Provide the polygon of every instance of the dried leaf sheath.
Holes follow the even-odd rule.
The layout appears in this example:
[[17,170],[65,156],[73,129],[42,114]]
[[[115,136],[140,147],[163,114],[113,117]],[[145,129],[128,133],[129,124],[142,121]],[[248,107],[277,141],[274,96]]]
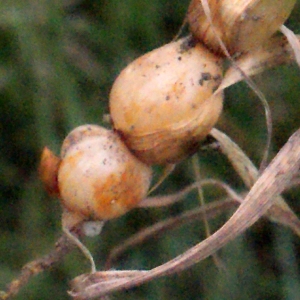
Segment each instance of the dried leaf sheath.
[[[242,56],[235,61],[236,65],[230,66],[226,72],[223,80],[219,88],[221,90],[222,90],[240,81],[245,80],[243,75],[239,69],[240,69],[248,76],[253,76],[257,74],[261,73],[271,68],[286,64],[290,64],[296,60],[294,53],[294,49],[296,46],[292,47],[289,42],[285,37],[274,37],[265,44],[260,48],[248,54]],[[300,44],[300,35],[295,35],[295,36]]]
[[[259,176],[259,172],[250,160],[244,153],[237,144],[236,144],[227,136],[225,134],[214,128],[210,134],[219,142],[221,151],[229,160],[240,177],[244,182],[247,188],[251,188],[257,180]],[[281,195],[274,195],[274,202],[270,209],[267,211],[266,216],[272,221],[286,226],[293,230],[296,235],[300,236],[300,221],[298,218],[285,201]]]

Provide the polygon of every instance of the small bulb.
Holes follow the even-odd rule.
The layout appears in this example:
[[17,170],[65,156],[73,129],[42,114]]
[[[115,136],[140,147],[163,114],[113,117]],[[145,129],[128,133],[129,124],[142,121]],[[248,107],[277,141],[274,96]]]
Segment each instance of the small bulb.
[[222,110],[223,98],[222,93],[214,94],[222,79],[222,59],[216,56],[200,44],[189,38],[185,38],[168,44],[142,56],[131,63],[122,71],[114,83],[110,95],[110,112],[114,127],[118,132],[128,147],[139,159],[148,164],[169,164],[176,163],[197,151],[200,141],[205,138],[217,121]]
[[96,125],[85,125],[74,129],[66,138],[61,149],[62,159],[58,172],[58,183],[63,207],[68,213],[64,213],[63,224],[64,227],[71,228],[82,221],[97,220],[102,221],[118,217],[137,206],[137,205],[147,194],[151,180],[152,173],[150,168],[133,156],[115,132]]
[[210,49],[216,53],[223,54],[223,50],[221,48],[216,33],[217,33],[225,45],[230,54],[234,55],[250,51],[263,45],[280,27],[287,19],[291,13],[297,0],[207,0],[211,15],[213,28],[206,15],[202,5],[201,0],[192,0],[189,6],[187,17],[191,32],[197,39],[201,41]]

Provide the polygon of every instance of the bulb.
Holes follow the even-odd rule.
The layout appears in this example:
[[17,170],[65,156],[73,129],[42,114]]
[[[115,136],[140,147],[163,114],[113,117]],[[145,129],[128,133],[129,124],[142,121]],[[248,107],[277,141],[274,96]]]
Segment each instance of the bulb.
[[82,220],[106,220],[118,217],[135,207],[146,195],[150,184],[152,172],[150,168],[133,156],[115,132],[95,125],[83,125],[73,130],[66,138],[63,143],[61,151],[61,163],[58,172],[58,183],[62,204],[67,213],[63,221],[64,227],[70,228]]
[[232,55],[250,51],[262,45],[276,32],[289,16],[297,0],[207,0],[211,13],[212,21],[215,31],[212,29],[211,25],[206,16],[200,0],[192,0],[189,7],[187,17],[190,29],[194,36],[205,44],[213,51],[220,54],[223,53],[215,34],[216,31],[225,45],[230,54]]
[[139,159],[148,164],[161,164],[176,163],[196,151],[201,140],[206,136],[217,121],[222,110],[223,94],[213,95],[222,80],[222,60],[210,52],[204,47],[190,38],[184,38],[147,53],[134,61],[125,68],[114,82],[110,95],[110,112],[113,125],[129,148]]

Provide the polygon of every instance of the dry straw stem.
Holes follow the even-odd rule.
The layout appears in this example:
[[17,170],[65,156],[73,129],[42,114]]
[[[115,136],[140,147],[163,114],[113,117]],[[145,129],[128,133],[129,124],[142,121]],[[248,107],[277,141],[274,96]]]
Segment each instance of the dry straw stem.
[[28,263],[23,267],[21,272],[18,277],[9,284],[6,292],[0,292],[0,300],[6,300],[10,299],[18,294],[19,290],[28,283],[28,282],[32,277],[37,275],[52,267],[56,263],[62,260],[64,256],[68,254],[74,247],[73,243],[69,239],[69,238],[64,235],[56,242],[54,249],[45,256],[33,261]]
[[189,193],[200,186],[212,185],[224,189],[227,194],[227,199],[213,202],[193,210],[187,211],[175,217],[172,217],[162,221],[158,222],[153,225],[141,230],[112,249],[108,257],[106,264],[106,269],[111,268],[112,263],[123,253],[130,248],[142,243],[148,239],[157,237],[170,230],[182,225],[190,222],[203,220],[204,218],[211,219],[215,218],[229,209],[236,207],[243,199],[228,185],[218,180],[211,179],[207,179],[192,184],[179,192],[165,196],[154,197],[150,197],[141,202],[140,207],[161,207],[171,205],[184,198]]
[[[198,155],[196,154],[192,157],[191,161],[194,174],[194,177],[199,184],[198,184],[197,188],[198,196],[198,200],[201,207],[204,207],[206,203],[205,202],[205,198],[203,189],[201,183],[200,185],[201,179],[200,164]],[[220,271],[228,272],[226,267],[224,263],[218,255],[219,254],[215,253],[212,256],[214,263]],[[203,216],[203,220],[204,228],[206,236],[207,237],[211,235],[211,231],[208,218],[204,210]]]
[[[215,26],[215,23],[213,22],[212,13],[207,0],[198,0],[200,1],[207,20],[218,43],[224,54],[228,59],[231,63],[232,66],[240,76],[244,79],[247,84],[259,98],[265,110],[266,122],[267,132],[268,132],[266,145],[263,157],[260,168],[262,170],[264,169],[267,163],[269,151],[271,143],[272,129],[272,120],[270,108],[267,100],[264,95],[256,85],[254,81],[250,78],[250,74],[247,73],[239,67],[229,52],[227,48]],[[219,87],[216,93],[221,92],[224,88]],[[226,82],[226,73],[222,82],[222,83]],[[233,84],[236,82],[232,83]]]
[[[260,172],[266,167],[268,159],[269,151],[271,143],[272,131],[272,120],[271,113],[268,102],[264,95],[256,85],[250,77],[251,76],[257,74],[258,72],[251,74],[251,69],[254,65],[252,59],[252,51],[250,51],[250,65],[248,65],[248,70],[241,68],[237,62],[233,58],[230,54],[224,42],[213,21],[211,9],[207,0],[199,0],[199,4],[201,3],[205,16],[211,28],[215,38],[225,56],[228,58],[232,65],[233,77],[231,83],[226,73],[220,88],[216,92],[220,92],[231,85],[241,80],[245,80],[247,84],[253,91],[257,95],[264,107],[265,111],[267,130],[268,133],[267,138],[266,146],[263,157],[260,167]],[[296,37],[290,30],[287,35],[288,28],[281,26],[281,31],[288,36],[288,41],[291,45],[294,53],[299,53],[300,51],[299,43],[295,43]],[[262,58],[263,53],[259,53],[257,58],[261,69],[260,71],[262,71],[269,67],[272,67],[272,65],[264,66],[265,62]],[[244,60],[244,55],[241,56],[241,62],[245,61]],[[285,57],[286,55],[281,48],[281,52]],[[269,48],[268,53],[273,48]],[[274,44],[273,46],[277,48],[277,45]],[[214,5],[217,4],[213,1]],[[297,59],[297,55],[296,57],[292,56]]]
[[223,90],[228,87],[240,81],[244,80],[244,75],[239,71],[241,70],[249,76],[253,76],[262,72],[268,69],[282,65],[292,63],[296,61],[296,57],[295,53],[300,53],[300,45],[298,49],[297,46],[297,42],[300,44],[300,35],[294,35],[294,43],[293,47],[286,37],[273,37],[265,44],[260,48],[250,53],[244,55],[235,61],[236,66],[231,66],[226,72],[223,80],[220,86],[219,85],[219,90]]
[[295,33],[289,29],[284,25],[283,24],[280,28],[280,30],[287,38],[292,49],[293,49],[296,61],[300,68],[300,43],[299,39]]
[[[109,280],[100,280],[86,286],[83,282],[89,282],[87,275],[83,275],[76,278],[72,283],[74,289],[71,294],[76,299],[92,299],[118,290],[122,290],[139,285],[159,277],[173,274],[184,270],[214,253],[242,233],[264,215],[274,203],[274,198],[284,190],[299,171],[300,165],[300,129],[294,133],[257,180],[243,202],[230,219],[217,231],[213,235],[191,248],[181,255],[166,263],[148,271],[137,271],[133,277],[123,276],[120,272],[120,276],[113,277]],[[79,284],[80,290],[75,289]],[[98,275],[93,275],[94,278]]]
[[[235,206],[243,201],[245,194],[239,195],[228,185],[217,180],[207,179],[192,184],[177,193],[165,196],[153,197],[148,197],[140,203],[139,207],[160,207],[170,205],[182,199],[187,194],[200,185],[202,187],[206,185],[212,185],[220,187],[225,190],[228,196],[232,200],[225,200],[233,205],[225,206],[227,205],[221,201],[216,202],[195,210],[186,212],[174,218],[170,218],[166,220],[157,223],[151,226],[141,230],[137,233],[113,248],[107,260],[107,267],[111,265],[123,252],[136,245],[143,242],[147,239],[155,237],[170,229],[192,221],[203,219],[206,212],[208,220],[215,217],[224,209],[225,210]],[[258,178],[259,172],[251,161],[236,143],[235,143],[224,133],[216,129],[212,129],[211,134],[219,143],[219,149],[229,160],[233,167],[244,182],[247,188],[250,189]],[[268,211],[265,216],[274,222],[287,226],[296,233],[300,237],[300,221],[298,218],[285,202],[282,197],[278,195],[274,204]],[[299,176],[292,179],[287,189],[293,186],[299,185]]]
[[[259,177],[259,172],[251,161],[240,148],[237,144],[236,144],[225,134],[215,128],[211,131],[210,135],[214,137],[219,143],[221,152],[227,157],[238,174],[245,184],[248,189],[252,187]],[[266,214],[266,216],[272,221],[286,226],[290,228],[296,234],[300,237],[300,221],[285,201],[281,195],[275,195],[274,204],[270,208]]]
[[171,173],[172,173],[176,166],[176,164],[167,164],[164,168],[161,175],[158,179],[158,180],[151,188],[148,193],[148,195],[150,194],[158,188]]
[[[131,279],[124,273],[120,274],[121,278],[115,278],[115,281],[108,281],[103,284],[102,294],[134,286],[161,276],[180,271],[203,259],[216,251],[247,228],[266,212],[268,217],[275,221],[288,226],[299,235],[299,221],[278,194],[286,188],[299,183],[299,178],[291,178],[299,167],[299,149],[296,145],[299,140],[299,132],[297,132],[285,146],[263,174],[257,181],[241,206],[230,220],[216,233],[181,256],[161,266],[149,271],[136,271]],[[294,35],[282,25],[281,30],[287,37],[274,37],[262,47],[251,53],[242,56],[226,71],[224,79],[217,92],[245,79],[245,73],[248,77],[262,72],[266,69],[297,61],[299,65],[300,35]],[[8,287],[7,291],[0,294],[0,299],[5,300],[15,296],[21,287],[27,284],[30,278],[48,269],[63,258],[74,247],[63,236],[57,243],[55,249],[47,255],[25,265],[20,274]],[[245,167],[242,163],[236,170],[244,180],[246,186],[250,188],[257,179],[257,169],[248,170],[248,175],[242,176]],[[87,299],[88,295],[94,296],[100,293],[98,289],[102,287],[101,283],[87,288],[80,293],[73,293],[80,299]],[[77,284],[83,278],[79,277],[73,281]],[[101,272],[107,276],[111,273]]]
[[229,197],[234,198],[237,202],[241,202],[242,200],[229,186],[222,182],[218,180],[212,179],[206,179],[198,182],[194,182],[194,183],[186,187],[180,191],[173,194],[171,194],[164,196],[155,196],[149,197],[145,199],[140,203],[138,207],[141,208],[145,208],[162,207],[171,205],[181,200],[189,193],[193,190],[197,188],[200,183],[201,187],[208,185],[213,185],[218,186],[225,190]]
[[[235,61],[232,61],[233,63],[226,72],[223,80],[216,93],[223,90],[228,87],[237,83],[242,80],[246,80],[247,83],[257,95],[259,97],[265,108],[266,119],[268,132],[268,138],[265,153],[260,167],[261,171],[264,168],[267,161],[268,154],[271,141],[272,125],[271,115],[267,100],[252,81],[250,77],[258,74],[268,69],[278,66],[291,63],[299,60],[300,52],[300,35],[296,35],[284,26],[282,26],[282,31],[287,37],[274,37],[261,47],[254,51],[243,55]],[[252,187],[250,185],[245,182],[247,187]],[[257,179],[257,175],[253,177]]]

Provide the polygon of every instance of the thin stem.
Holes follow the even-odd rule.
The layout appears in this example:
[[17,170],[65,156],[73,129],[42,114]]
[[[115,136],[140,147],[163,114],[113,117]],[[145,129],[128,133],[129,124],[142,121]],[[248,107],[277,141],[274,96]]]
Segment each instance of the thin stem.
[[64,234],[56,243],[54,248],[46,255],[42,257],[32,261],[26,264],[22,269],[20,273],[8,286],[7,291],[0,291],[0,300],[6,300],[10,299],[18,294],[21,288],[27,284],[31,278],[51,268],[55,264],[63,259],[63,257],[69,253],[74,248],[73,243],[70,243],[70,239]]
[[95,273],[96,271],[96,266],[93,257],[88,249],[79,239],[79,238],[72,234],[68,228],[67,227],[63,227],[63,231],[65,234],[69,239],[71,241],[76,245],[90,262],[91,266],[91,273]]
[[294,53],[295,59],[299,67],[300,67],[300,43],[299,39],[295,34],[294,32],[289,29],[284,25],[283,24],[280,28],[280,30],[286,37]]
[[[192,163],[193,169],[197,184],[197,187],[198,197],[201,207],[205,207],[205,201],[203,189],[201,182],[201,177],[199,163],[199,159],[197,154],[195,154],[192,158]],[[217,266],[219,270],[225,270],[226,272],[226,268],[224,264],[221,260],[216,253],[212,255],[212,257],[216,266]],[[203,216],[203,220],[206,236],[207,237],[211,236],[211,232],[207,216],[205,211],[204,210]]]
[[[204,194],[202,186],[200,182],[201,182],[201,177],[199,167],[199,160],[197,154],[195,154],[192,158],[192,163],[194,174],[196,179],[197,185],[198,198],[201,206],[205,206]],[[207,237],[211,235],[211,232],[209,226],[208,220],[205,213],[204,214],[203,221],[205,229],[206,235]]]
[[162,174],[158,180],[150,190],[149,189],[148,195],[150,194],[158,188],[171,173],[172,173],[176,166],[176,164],[167,164],[164,168]]
[[259,172],[261,173],[266,168],[268,161],[268,157],[271,144],[272,133],[273,129],[271,111],[267,100],[264,95],[256,85],[254,81],[241,69],[232,57],[228,51],[226,47],[214,26],[211,15],[211,11],[207,0],[199,0],[203,8],[204,12],[217,39],[221,48],[226,56],[230,61],[235,68],[240,72],[248,86],[249,86],[258,97],[261,101],[264,107],[265,111],[267,131],[267,138],[266,145],[263,156],[260,166]]

